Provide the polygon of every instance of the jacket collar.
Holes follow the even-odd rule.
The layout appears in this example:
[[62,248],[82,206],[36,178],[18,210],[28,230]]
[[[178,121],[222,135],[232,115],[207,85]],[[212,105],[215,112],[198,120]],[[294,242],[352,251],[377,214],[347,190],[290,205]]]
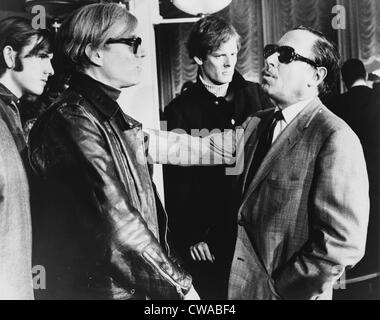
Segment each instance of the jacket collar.
[[235,70],[232,81],[231,81],[230,85],[229,90],[233,90],[235,91],[240,90],[245,87],[247,86],[247,82],[239,72]]
[[[249,168],[251,164],[255,150],[255,148],[251,148],[247,161],[247,165],[244,169],[243,183],[247,183],[250,185],[245,186],[244,195],[242,206],[245,204],[249,197],[259,184],[267,175],[275,162],[279,157],[284,155],[291,150],[296,143],[301,139],[303,132],[308,126],[323,105],[319,98],[315,98],[306,106],[288,126],[273,144],[268,153],[263,160],[262,163],[251,182],[245,182]],[[273,109],[263,112],[264,116],[260,121],[264,121]],[[254,138],[256,141],[259,134],[257,131]]]
[[1,83],[0,84],[0,97],[5,103],[9,105],[13,103],[12,102],[16,104],[16,105],[18,104],[18,100],[16,96],[7,88]]
[[70,86],[80,93],[92,103],[92,104],[105,118],[109,120],[114,117],[118,114],[120,114],[128,128],[133,128],[141,125],[141,123],[130,117],[123,112],[120,107],[116,100],[120,94],[121,91],[106,85],[94,79],[89,76],[82,73],[75,73],[70,80]]

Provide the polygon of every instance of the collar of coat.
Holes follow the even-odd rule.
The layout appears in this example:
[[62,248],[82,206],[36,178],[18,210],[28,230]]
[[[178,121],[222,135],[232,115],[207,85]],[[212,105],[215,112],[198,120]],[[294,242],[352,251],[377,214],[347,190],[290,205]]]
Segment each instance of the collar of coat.
[[120,96],[121,91],[106,85],[94,79],[89,76],[82,73],[74,73],[70,80],[70,87],[74,88],[78,92],[91,102],[94,107],[108,120],[117,116],[120,115],[129,129],[136,127],[141,126],[141,123],[137,121],[123,112],[120,107],[116,100]]
[[7,88],[1,83],[0,84],[0,99],[2,99],[5,103],[9,105],[13,102],[17,105],[18,104],[18,100],[16,96]]
[[[231,91],[235,92],[240,90],[247,86],[247,82],[239,72],[235,70],[234,73],[232,80],[229,85],[226,97]],[[213,100],[215,100],[215,95],[214,95],[206,89],[199,77],[200,73],[200,69],[198,72],[197,81],[195,85],[199,89],[200,89],[203,94],[210,97]]]
[[275,141],[263,160],[253,179],[248,186],[245,186],[248,170],[253,159],[255,149],[251,146],[255,146],[266,122],[275,109],[268,109],[258,112],[251,118],[247,121],[247,125],[245,129],[245,135],[247,135],[247,144],[250,148],[246,155],[244,173],[238,178],[243,180],[244,191],[243,204],[248,200],[249,196],[266,176],[269,172],[276,160],[286,154],[299,142],[303,135],[303,131],[307,128],[318,113],[329,112],[317,96],[298,114],[279,137]]

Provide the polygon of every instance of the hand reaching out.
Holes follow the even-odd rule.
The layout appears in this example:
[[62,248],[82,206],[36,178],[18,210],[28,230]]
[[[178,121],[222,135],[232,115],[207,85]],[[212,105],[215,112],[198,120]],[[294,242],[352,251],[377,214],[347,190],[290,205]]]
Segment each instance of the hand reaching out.
[[190,253],[194,261],[208,261],[212,263],[215,261],[215,257],[211,252],[209,248],[207,243],[204,242],[200,242],[190,247]]

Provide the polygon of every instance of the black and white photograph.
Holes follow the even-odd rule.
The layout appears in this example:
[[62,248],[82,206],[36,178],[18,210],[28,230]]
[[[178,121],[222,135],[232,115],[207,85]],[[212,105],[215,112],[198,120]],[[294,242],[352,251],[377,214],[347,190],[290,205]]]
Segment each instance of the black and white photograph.
[[206,315],[239,317],[239,301],[270,300],[380,300],[380,0],[0,0],[0,300],[133,300],[146,301],[138,311],[144,315],[172,317]]

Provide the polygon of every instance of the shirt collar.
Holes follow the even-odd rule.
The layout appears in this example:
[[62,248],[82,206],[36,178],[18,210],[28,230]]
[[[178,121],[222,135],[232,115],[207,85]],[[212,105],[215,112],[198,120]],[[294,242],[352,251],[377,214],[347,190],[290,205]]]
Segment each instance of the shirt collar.
[[311,98],[311,99],[304,100],[287,107],[283,109],[276,107],[275,111],[281,110],[283,114],[284,118],[284,121],[288,124],[315,98]]
[[19,101],[19,99],[6,87],[1,83],[0,84],[0,98],[7,104],[11,104],[12,102],[17,105]]
[[362,86],[369,87],[367,83],[364,79],[360,79],[356,80],[351,86],[350,89],[352,89],[354,87]]
[[91,101],[96,108],[103,114],[107,117],[110,118],[116,114],[120,107],[116,101],[108,94],[103,89],[104,84],[103,84],[89,76],[85,74],[81,73],[75,73],[70,80],[70,86],[72,86],[78,91]]
[[133,128],[141,125],[141,123],[130,117],[123,112],[120,107],[115,98],[119,98],[116,91],[122,92],[114,88],[108,86],[100,82],[85,74],[81,73],[75,73],[70,80],[70,86],[74,86],[75,90],[82,94],[90,101],[96,109],[108,119],[110,119],[118,114],[120,114],[126,124],[128,128]]

